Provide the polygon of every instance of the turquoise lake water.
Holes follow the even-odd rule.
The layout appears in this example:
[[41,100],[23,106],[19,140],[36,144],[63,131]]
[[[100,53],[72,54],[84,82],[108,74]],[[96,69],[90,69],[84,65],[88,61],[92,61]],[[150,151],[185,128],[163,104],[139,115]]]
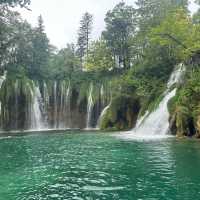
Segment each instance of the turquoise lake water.
[[127,141],[116,137],[111,134],[93,132],[72,132],[46,133],[31,134],[17,137],[0,138],[0,200],[196,200],[200,199],[200,141],[190,140],[180,140],[173,138],[151,141]]

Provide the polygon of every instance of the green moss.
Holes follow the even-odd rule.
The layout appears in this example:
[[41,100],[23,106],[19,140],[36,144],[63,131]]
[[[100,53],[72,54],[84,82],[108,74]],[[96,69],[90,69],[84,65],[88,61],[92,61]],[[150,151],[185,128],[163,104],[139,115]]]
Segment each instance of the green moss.
[[103,118],[100,126],[102,130],[128,130],[132,128],[136,122],[137,116],[138,116],[139,108],[140,108],[138,100],[135,99],[131,97],[123,96],[119,96],[115,98],[114,98],[110,107],[107,112],[104,116]]

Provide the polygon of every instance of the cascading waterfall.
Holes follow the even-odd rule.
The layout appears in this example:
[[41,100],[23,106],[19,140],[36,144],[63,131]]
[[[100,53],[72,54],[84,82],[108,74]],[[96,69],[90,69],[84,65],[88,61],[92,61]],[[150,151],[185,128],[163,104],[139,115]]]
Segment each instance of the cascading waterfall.
[[98,120],[97,127],[98,129],[100,127],[102,120],[105,115],[109,109],[112,103],[112,97],[111,100],[109,104],[103,109]]
[[65,97],[65,104],[64,111],[66,114],[67,123],[65,127],[63,128],[70,128],[71,120],[71,116],[70,101],[70,86],[71,88],[70,80],[67,87],[67,89]]
[[1,88],[3,83],[6,79],[7,75],[7,71],[5,71],[3,75],[4,76],[0,76],[0,88]]
[[30,129],[33,130],[41,130],[46,128],[42,114],[42,110],[41,112],[42,106],[42,99],[40,91],[39,86],[35,86],[37,85],[32,81],[32,88],[29,84],[30,93],[31,91],[31,96],[32,100],[30,108]]
[[58,111],[57,107],[58,109],[57,95],[57,81],[55,81],[54,84],[53,92],[54,100],[54,129],[57,129],[57,119],[58,115],[57,117]]
[[43,82],[43,99],[42,97],[43,103],[43,113],[45,125],[45,128],[46,126],[49,130],[50,128],[48,114],[49,105],[50,101],[50,97],[48,89],[46,82]]
[[101,104],[104,105],[105,103],[104,98],[105,94],[104,90],[104,86],[102,85],[100,90]]
[[161,102],[156,110],[150,114],[148,116],[138,128],[137,126],[134,130],[134,133],[145,135],[149,135],[147,134],[153,135],[157,134],[160,135],[164,135],[167,133],[169,125],[168,122],[169,116],[168,109],[167,105],[169,100],[173,97],[174,97],[176,93],[176,89],[174,89],[166,94],[166,95]]
[[112,95],[110,91],[109,90],[109,95],[108,97],[104,89],[104,85],[102,85],[100,90],[101,104],[101,110],[100,115],[97,122],[97,127],[95,128],[99,129],[104,116],[105,116],[105,115],[111,106],[112,102]]
[[110,105],[110,90],[104,85],[91,83],[87,92],[77,85],[73,85],[69,80],[43,81],[39,82],[31,80],[27,78],[23,79],[18,79],[15,81],[6,80],[6,74],[0,78],[0,89],[5,79],[6,81],[2,90],[6,95],[8,90],[10,91],[9,95],[2,99],[2,112],[3,114],[0,119],[1,127],[6,130],[28,130],[32,131],[39,130],[65,129],[74,128],[89,129],[94,128],[97,126],[100,119],[106,112]]
[[182,64],[179,64],[175,69],[170,78],[167,84],[167,89],[164,93],[164,97],[156,110],[149,114],[148,110],[145,115],[141,118],[138,121],[135,128],[131,131],[131,133],[124,136],[128,139],[132,139],[137,138],[137,137],[146,139],[147,137],[157,138],[166,136],[169,130],[169,121],[168,123],[169,118],[169,114],[167,105],[170,99],[174,97],[176,94],[176,88],[172,90],[171,89],[172,86],[180,81],[185,68]]
[[49,104],[50,98],[48,88],[46,82],[43,82],[44,98],[43,97],[44,101],[44,105],[47,110],[49,106]]
[[61,129],[65,127],[63,119],[64,115],[63,117],[63,113],[65,102],[65,83],[63,80],[60,85],[60,106],[58,116],[58,123],[57,121],[58,126],[57,128]]
[[17,79],[14,86],[15,90],[15,129],[18,129],[18,86],[19,84]]
[[[7,75],[7,71],[4,71],[4,72],[3,76],[0,76],[0,90],[1,90],[3,83],[6,79]],[[2,105],[1,100],[0,102],[0,113],[1,115]]]
[[93,84],[91,83],[89,91],[88,99],[87,110],[87,117],[86,126],[87,124],[86,128],[89,129],[91,128],[91,119],[93,104],[93,99],[92,95],[93,91]]
[[65,129],[69,128],[70,124],[70,81],[67,85],[66,81],[63,81],[61,84],[60,93],[61,91],[60,98],[60,105],[58,121],[58,128],[61,129]]

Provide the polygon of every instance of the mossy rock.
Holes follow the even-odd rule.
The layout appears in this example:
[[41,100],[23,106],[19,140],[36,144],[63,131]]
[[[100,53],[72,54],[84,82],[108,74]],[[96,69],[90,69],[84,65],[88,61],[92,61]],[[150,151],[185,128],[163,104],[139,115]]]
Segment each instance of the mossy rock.
[[195,135],[196,131],[195,125],[195,121],[192,115],[192,114],[189,109],[185,106],[176,106],[175,110],[172,114],[171,112],[170,121],[170,128],[173,135],[177,135],[179,137],[187,136],[190,137]]
[[135,125],[140,108],[140,105],[138,100],[131,97],[124,96],[121,96],[114,98],[111,105],[107,112],[104,116],[101,122],[100,127],[103,130],[127,130],[131,129]]

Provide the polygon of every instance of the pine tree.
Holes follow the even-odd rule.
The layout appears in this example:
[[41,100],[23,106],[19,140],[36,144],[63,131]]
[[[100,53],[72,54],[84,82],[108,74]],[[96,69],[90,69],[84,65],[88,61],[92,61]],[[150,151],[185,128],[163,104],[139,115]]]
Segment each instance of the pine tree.
[[31,67],[30,72],[32,76],[40,76],[47,64],[50,54],[50,52],[49,41],[45,32],[44,33],[45,29],[43,19],[41,15],[38,18],[38,24],[34,31],[32,42],[33,46],[33,64]]
[[42,17],[42,16],[41,14],[38,18],[38,28],[37,28],[40,33],[44,33],[45,28],[44,25],[44,21]]
[[78,48],[77,52],[80,58],[82,64],[83,66],[83,61],[85,54],[87,59],[88,55],[89,47],[90,36],[92,31],[93,17],[90,13],[86,12],[83,16],[80,22],[80,26],[78,34],[78,39],[77,44]]

